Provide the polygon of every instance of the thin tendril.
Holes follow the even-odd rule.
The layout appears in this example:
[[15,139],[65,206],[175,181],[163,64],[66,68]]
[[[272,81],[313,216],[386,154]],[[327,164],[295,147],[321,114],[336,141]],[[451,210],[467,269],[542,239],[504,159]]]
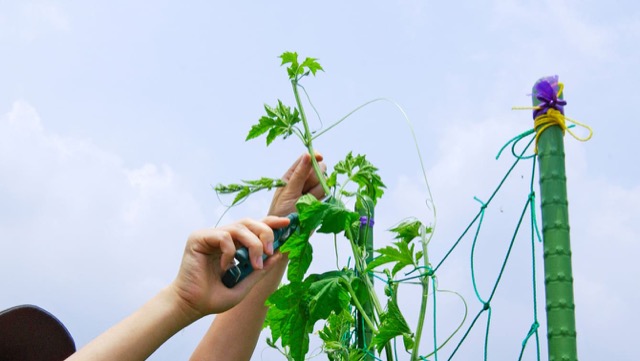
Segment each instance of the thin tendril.
[[313,110],[317,117],[319,122],[320,122],[320,128],[318,129],[322,129],[323,127],[323,123],[320,115],[318,111],[311,100],[311,99],[308,93],[304,87],[299,83],[297,83],[297,86],[301,88],[303,91],[306,97],[309,104]]
[[418,156],[422,174],[428,192],[427,207],[433,211],[433,217],[432,232],[430,233],[429,240],[431,239],[435,231],[437,220],[437,214],[434,199],[430,187],[418,141],[415,132],[414,128],[409,118],[401,105],[396,102],[396,101],[389,98],[377,98],[362,104],[328,127],[314,136],[310,139],[314,140],[341,123],[353,114],[365,107],[375,102],[385,101],[391,103],[400,111],[410,130]]

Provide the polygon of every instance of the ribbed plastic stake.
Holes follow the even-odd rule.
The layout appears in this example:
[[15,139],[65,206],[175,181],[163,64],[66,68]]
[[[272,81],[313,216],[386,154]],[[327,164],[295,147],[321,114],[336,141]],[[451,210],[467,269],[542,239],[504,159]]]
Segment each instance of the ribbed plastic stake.
[[[573,361],[577,360],[575,313],[568,210],[563,132],[560,126],[553,125],[539,135],[538,144],[543,239],[545,284],[546,296],[548,352],[550,361]],[[538,106],[541,102],[536,96],[537,86],[534,86],[533,99],[533,105]],[[537,83],[544,81],[551,78],[542,78]],[[557,97],[562,101],[562,93]],[[555,91],[559,90],[556,83]]]

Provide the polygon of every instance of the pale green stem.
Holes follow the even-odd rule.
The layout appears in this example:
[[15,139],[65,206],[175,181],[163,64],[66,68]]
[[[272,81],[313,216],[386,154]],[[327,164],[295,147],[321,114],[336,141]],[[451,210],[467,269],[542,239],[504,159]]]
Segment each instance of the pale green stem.
[[380,101],[385,101],[394,105],[401,113],[410,130],[418,156],[422,173],[429,196],[428,202],[430,202],[429,206],[432,207],[433,215],[434,219],[433,224],[433,231],[435,231],[437,217],[435,203],[432,195],[420,149],[416,135],[412,124],[404,109],[394,100],[387,98],[376,98],[365,103],[359,106],[337,121],[311,138],[312,141],[344,121],[350,116],[361,109],[372,103]]
[[378,314],[382,313],[384,311],[378,298],[377,295],[374,290],[373,285],[369,279],[367,278],[365,281],[368,291],[371,295],[374,302],[374,305]]
[[379,98],[372,100],[365,103],[356,108],[350,112],[342,118],[334,123],[332,125],[315,135],[312,139],[316,139],[317,138],[321,135],[327,132],[339,124],[353,114],[359,110],[372,103],[379,101],[385,100],[387,99],[382,98]]
[[330,195],[330,190],[326,182],[324,174],[321,170],[317,161],[315,157],[315,153],[313,147],[312,141],[312,137],[303,107],[300,98],[297,84],[297,80],[292,80],[292,86],[298,109],[300,113],[301,119],[303,123],[304,129],[304,143],[307,148],[311,158],[313,168],[322,187],[326,195]]
[[369,328],[376,331],[376,327],[368,316],[364,311],[364,309],[358,299],[355,292],[352,287],[350,283],[346,280],[342,278],[341,279],[342,283],[345,285],[352,298],[357,309],[359,310],[363,317],[363,319]]
[[[428,300],[429,288],[429,280],[430,276],[428,272],[423,274],[423,277],[420,278],[422,287],[422,298],[420,312],[416,331],[414,347],[412,351],[411,361],[417,361],[419,357],[419,348],[421,337],[422,335]],[[431,237],[427,238],[425,232],[424,226],[422,226],[421,233],[421,241],[423,249],[424,266],[430,266],[427,246]]]

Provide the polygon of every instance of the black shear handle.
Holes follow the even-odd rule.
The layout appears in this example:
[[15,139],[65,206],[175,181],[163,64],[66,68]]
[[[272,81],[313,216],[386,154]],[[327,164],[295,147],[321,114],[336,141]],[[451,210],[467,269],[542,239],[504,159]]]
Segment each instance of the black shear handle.
[[[225,272],[225,273],[222,277],[222,281],[225,286],[229,288],[233,288],[237,284],[249,275],[253,270],[250,260],[248,250],[245,246],[236,251],[235,256],[237,263]],[[290,221],[289,225],[285,227],[273,230],[274,234],[274,242],[273,246],[274,252],[278,250],[283,243],[288,239],[290,235],[294,233],[299,224],[298,215],[297,213],[292,213],[287,216]],[[263,261],[267,259],[269,255],[263,254]]]

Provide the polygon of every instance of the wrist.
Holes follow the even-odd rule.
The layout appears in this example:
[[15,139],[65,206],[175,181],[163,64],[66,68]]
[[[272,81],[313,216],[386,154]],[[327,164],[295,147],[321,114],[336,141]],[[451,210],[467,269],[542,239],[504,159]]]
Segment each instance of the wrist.
[[159,347],[171,337],[197,319],[193,312],[189,312],[176,297],[177,295],[167,286],[135,312],[105,332],[72,355],[70,359],[77,360],[142,360],[147,359]]
[[171,285],[161,290],[157,297],[161,299],[166,303],[170,310],[170,312],[175,323],[180,329],[185,327],[203,317],[204,315],[180,296],[172,283]]

